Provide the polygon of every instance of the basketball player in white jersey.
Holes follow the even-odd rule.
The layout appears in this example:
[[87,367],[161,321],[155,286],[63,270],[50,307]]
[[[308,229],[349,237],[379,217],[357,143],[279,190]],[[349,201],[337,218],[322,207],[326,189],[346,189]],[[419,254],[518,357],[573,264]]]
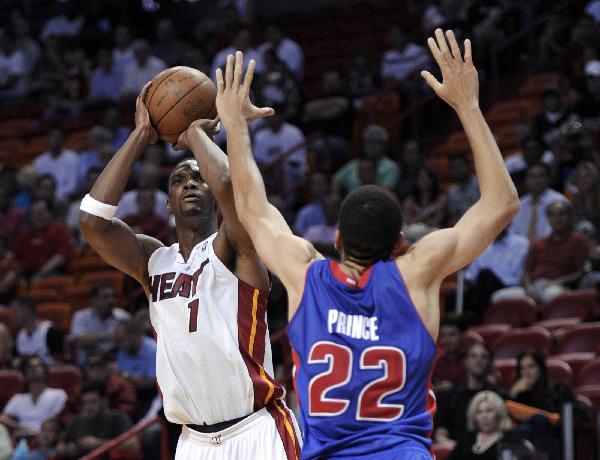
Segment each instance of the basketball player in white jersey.
[[[294,417],[282,401],[284,391],[273,377],[269,336],[266,321],[266,304],[269,286],[268,274],[236,216],[227,157],[209,137],[216,127],[216,120],[201,120],[193,123],[179,139],[178,148],[190,147],[197,159],[184,161],[175,166],[169,179],[169,208],[175,218],[178,243],[168,247],[148,236],[134,233],[131,228],[113,216],[133,167],[146,145],[158,140],[142,100],[147,84],[136,103],[135,128],[123,146],[106,166],[81,206],[80,228],[86,240],[108,263],[136,279],[143,287],[149,299],[151,320],[157,336],[157,380],[162,394],[165,414],[169,421],[183,425],[177,448],[175,459],[299,459],[301,443]],[[272,110],[253,107],[245,114],[248,122],[271,114]],[[217,202],[223,217],[221,225],[217,225]]]

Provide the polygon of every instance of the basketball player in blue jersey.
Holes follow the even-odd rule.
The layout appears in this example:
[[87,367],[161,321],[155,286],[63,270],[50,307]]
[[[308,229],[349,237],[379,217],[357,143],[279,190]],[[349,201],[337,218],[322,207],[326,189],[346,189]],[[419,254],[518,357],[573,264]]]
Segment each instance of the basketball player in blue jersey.
[[465,130],[473,152],[481,197],[454,227],[437,231],[426,236],[400,257],[389,259],[402,241],[400,207],[386,192],[375,186],[362,187],[348,195],[341,207],[336,245],[341,257],[340,263],[325,259],[306,241],[293,235],[280,213],[267,202],[263,181],[252,155],[250,139],[243,113],[253,107],[248,96],[254,65],[250,64],[242,82],[242,53],[228,57],[225,74],[217,70],[217,110],[226,128],[230,168],[238,217],[247,230],[260,257],[285,285],[289,298],[289,337],[294,353],[296,388],[301,409],[305,441],[302,455],[303,459],[431,459],[429,449],[435,400],[429,388],[439,324],[439,290],[442,280],[477,257],[495,238],[519,210],[518,197],[493,136],[478,106],[478,75],[473,65],[470,41],[465,41],[464,59],[452,31],[444,33],[438,29],[428,43],[442,74],[442,83],[425,70],[422,75],[435,92],[455,110]]

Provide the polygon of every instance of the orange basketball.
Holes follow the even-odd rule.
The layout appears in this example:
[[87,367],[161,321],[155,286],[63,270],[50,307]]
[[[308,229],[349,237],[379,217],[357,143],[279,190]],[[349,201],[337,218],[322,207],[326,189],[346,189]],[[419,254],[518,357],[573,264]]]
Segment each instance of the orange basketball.
[[216,87],[204,73],[189,67],[179,66],[164,70],[154,77],[146,93],[144,103],[148,109],[151,121],[153,126],[164,141],[171,143],[175,143],[181,133],[187,129],[192,121],[199,119],[214,119],[217,113],[215,104],[216,96]]

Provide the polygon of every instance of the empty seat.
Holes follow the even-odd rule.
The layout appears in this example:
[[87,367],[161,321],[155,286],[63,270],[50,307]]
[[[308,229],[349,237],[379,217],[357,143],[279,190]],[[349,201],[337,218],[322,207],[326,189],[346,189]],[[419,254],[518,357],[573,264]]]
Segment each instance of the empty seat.
[[111,268],[108,264],[101,259],[98,255],[86,255],[73,259],[69,264],[67,270],[70,274],[77,276],[82,276],[83,274],[96,271],[107,270]]
[[498,338],[494,343],[492,347],[496,358],[516,358],[518,354],[527,349],[532,348],[537,350],[545,356],[548,356],[551,346],[551,335],[545,328],[535,327],[516,329]]
[[590,385],[592,386],[587,386],[576,388],[577,395],[581,395],[587,398],[592,404],[596,411],[600,411],[600,385]]
[[71,313],[71,308],[70,304],[63,302],[49,302],[45,303],[42,303],[37,306],[37,316],[42,319],[48,319],[58,326],[64,332],[68,332],[70,327]]
[[65,293],[65,299],[71,306],[73,312],[90,306],[91,286],[88,284],[79,284],[68,287]]
[[70,275],[57,275],[46,278],[38,279],[31,282],[31,289],[36,289],[40,288],[45,289],[53,289],[62,294],[65,292],[68,287],[75,284],[75,278]]
[[556,347],[555,354],[560,354],[574,352],[592,352],[596,353],[600,352],[600,322],[582,324],[575,328],[566,332],[559,340]]
[[57,366],[53,366],[49,368],[48,382],[48,386],[55,388],[62,388],[68,395],[70,401],[77,401],[80,392],[83,376],[81,371],[78,367],[71,365],[59,365]]
[[39,288],[35,289],[30,289],[22,293],[23,296],[29,297],[35,300],[40,303],[47,302],[53,302],[61,300],[62,298],[61,294],[57,290],[48,288]]
[[23,375],[19,371],[13,370],[0,370],[0,401],[5,403],[15,394],[23,392],[25,384],[25,380]]
[[569,330],[574,328],[578,326],[581,322],[581,318],[556,318],[554,319],[548,319],[536,322],[532,325],[545,328],[551,333],[556,331],[563,330]]
[[575,380],[575,387],[579,387],[592,385],[596,385],[600,386],[600,358],[596,358],[595,360],[582,367],[578,373]]
[[556,355],[553,355],[552,358],[557,358],[567,363],[571,367],[573,374],[576,379],[580,371],[588,364],[593,361],[596,357],[595,353],[591,352],[575,352],[571,353],[568,353]]
[[534,300],[528,298],[511,299],[501,300],[489,306],[485,312],[483,322],[485,324],[509,324],[516,327],[520,327],[529,325],[536,319],[537,313]]
[[105,270],[105,271],[85,273],[80,279],[81,284],[87,284],[92,286],[96,284],[108,284],[112,285],[117,296],[121,297],[123,292],[125,277],[124,273],[114,270]]
[[515,380],[517,362],[516,358],[508,358],[504,359],[494,359],[494,366],[500,375],[500,386],[501,386],[507,389],[510,389]]
[[544,308],[544,317],[548,319],[563,318],[576,318],[585,319],[591,317],[596,301],[597,294],[595,290],[590,289],[580,290],[568,291],[551,300]]
[[490,345],[499,337],[504,334],[508,333],[513,328],[508,324],[484,324],[484,325],[471,326],[468,330],[472,331],[476,333],[483,338],[486,343]]
[[558,358],[552,357],[546,359],[546,364],[549,376],[552,380],[561,382],[566,384],[571,385],[573,381],[573,373],[571,367],[565,362]]
[[434,455],[435,460],[444,460],[449,456],[453,449],[453,448],[447,445],[437,444],[435,444],[431,446],[431,450]]

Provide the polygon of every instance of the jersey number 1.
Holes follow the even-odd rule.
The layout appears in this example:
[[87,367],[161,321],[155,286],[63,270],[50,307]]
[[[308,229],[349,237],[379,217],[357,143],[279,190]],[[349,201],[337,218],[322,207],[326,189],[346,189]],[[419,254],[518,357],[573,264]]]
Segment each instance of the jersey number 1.
[[190,310],[189,325],[189,331],[190,333],[198,331],[197,330],[197,322],[199,302],[199,299],[195,299],[187,305]]
[[[401,417],[404,411],[404,405],[398,404],[382,403],[384,398],[402,390],[405,384],[406,372],[406,359],[403,351],[395,347],[383,346],[373,346],[365,349],[361,354],[359,364],[361,370],[383,370],[383,376],[372,380],[363,387],[358,396],[356,415],[356,420],[384,422],[396,420]],[[313,377],[309,384],[309,412],[311,416],[335,416],[343,414],[348,408],[350,401],[345,399],[328,398],[327,393],[331,390],[342,386],[348,383],[352,376],[352,352],[348,347],[331,342],[323,341],[314,344],[310,352],[308,363],[329,363],[329,369]]]

